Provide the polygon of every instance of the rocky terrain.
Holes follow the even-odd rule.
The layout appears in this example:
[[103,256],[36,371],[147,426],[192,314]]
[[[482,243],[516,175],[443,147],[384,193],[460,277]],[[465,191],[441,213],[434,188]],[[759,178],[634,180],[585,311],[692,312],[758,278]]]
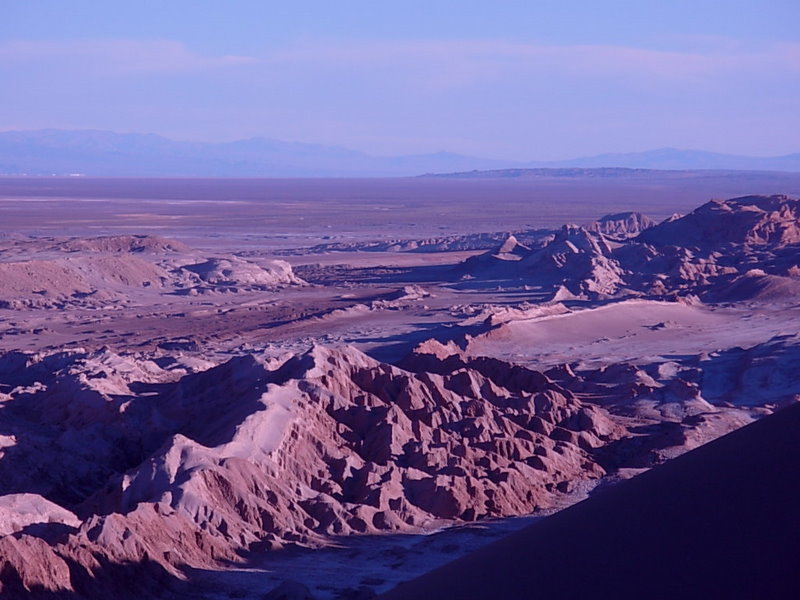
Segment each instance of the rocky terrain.
[[796,298],[800,277],[800,201],[784,196],[751,196],[710,203],[657,223],[638,213],[613,213],[589,224],[505,232],[303,247],[280,253],[236,237],[117,234],[96,236],[24,235],[9,231],[0,241],[0,587],[4,597],[366,598],[471,551],[514,526],[511,517],[545,515],[685,453],[800,400],[800,312]]
[[[409,599],[420,600],[454,597],[477,600],[490,597],[527,598],[534,588],[538,597],[581,597],[589,590],[598,597],[638,597],[656,594],[661,597],[792,598],[798,580],[793,552],[780,551],[795,547],[800,527],[793,501],[799,492],[797,479],[785,475],[796,470],[800,455],[795,439],[800,422],[800,406],[795,405],[595,496],[398,588],[380,597],[389,600]],[[731,564],[747,565],[748,569],[731,569]],[[653,590],[653,581],[659,581],[658,591]]]
[[[74,590],[68,565],[77,564],[89,572],[105,563],[146,563],[176,574],[180,568],[213,568],[256,552],[293,545],[322,546],[328,536],[411,531],[451,522],[524,514],[551,506],[583,480],[651,466],[763,415],[792,398],[751,398],[732,407],[723,389],[711,392],[718,407],[704,399],[694,373],[649,374],[629,364],[575,374],[567,366],[544,373],[491,358],[465,356],[455,347],[429,341],[405,358],[400,368],[376,361],[351,347],[320,347],[276,361],[251,353],[201,371],[197,366],[101,351],[37,355],[11,352],[2,358],[4,446],[0,463],[6,534],[12,538],[15,554],[5,554],[4,574],[26,589]],[[800,393],[800,378],[778,357],[795,392]],[[47,571],[32,569],[33,552],[46,557]],[[63,575],[53,577],[55,566],[63,564]]]
[[186,294],[190,295],[259,290],[285,285],[301,285],[305,283],[294,275],[289,264],[278,259],[258,264],[234,256],[206,257],[180,242],[156,236],[140,235],[38,240],[13,240],[0,243],[0,274],[3,284],[0,294],[0,306],[7,308],[37,307],[62,309],[79,306],[103,308],[110,303],[129,303],[132,293],[142,288],[158,289],[157,293]]
[[638,215],[609,215],[586,228],[566,225],[540,248],[527,248],[514,237],[509,238],[496,250],[470,259],[461,267],[468,276],[481,279],[518,279],[552,291],[554,299],[579,298],[594,300],[630,297],[660,298],[671,295],[695,295],[704,300],[752,300],[764,295],[773,301],[781,297],[791,300],[796,292],[796,278],[800,272],[797,259],[800,239],[797,202],[785,196],[749,196],[726,201],[711,201],[683,217],[676,215],[656,225]]

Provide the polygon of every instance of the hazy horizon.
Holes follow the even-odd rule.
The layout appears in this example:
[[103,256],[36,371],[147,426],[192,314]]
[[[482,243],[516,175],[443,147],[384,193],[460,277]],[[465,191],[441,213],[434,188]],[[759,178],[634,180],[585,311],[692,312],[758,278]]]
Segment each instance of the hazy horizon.
[[796,29],[800,5],[787,1],[727,3],[724,11],[711,1],[639,2],[506,3],[490,7],[475,1],[426,4],[414,1],[396,7],[356,1],[343,8],[316,1],[280,7],[246,0],[224,7],[204,2],[136,3],[9,1],[0,28],[0,74],[6,84],[0,130],[87,129],[154,133],[174,140],[220,142],[258,137],[342,147],[380,156],[449,152],[508,160],[561,160],[575,157],[674,148],[754,156],[778,156],[798,152],[796,133],[800,128],[795,99],[800,91],[800,36]]
[[[181,143],[220,144],[260,140],[268,142],[303,145],[358,152],[378,158],[395,158],[407,156],[431,154],[461,154],[451,149],[442,148],[411,154],[373,153],[348,146],[343,144],[327,143],[311,140],[285,139],[264,135],[254,135],[223,140],[179,138],[151,131],[115,130],[92,128],[69,129],[54,127],[32,129],[14,129],[0,130],[0,134],[18,133],[22,134],[52,131],[62,133],[88,133],[142,136],[155,136],[173,142]],[[515,157],[482,156],[478,158],[502,161],[526,163],[548,162],[557,163],[564,161],[610,155],[643,154],[666,151],[708,153],[755,158],[772,158],[800,154],[800,141],[796,149],[780,154],[768,154],[751,152],[741,153],[716,152],[703,148],[676,147],[670,146],[651,147],[635,150],[623,150],[612,152],[600,152],[590,155],[572,155],[550,160],[527,159]]]

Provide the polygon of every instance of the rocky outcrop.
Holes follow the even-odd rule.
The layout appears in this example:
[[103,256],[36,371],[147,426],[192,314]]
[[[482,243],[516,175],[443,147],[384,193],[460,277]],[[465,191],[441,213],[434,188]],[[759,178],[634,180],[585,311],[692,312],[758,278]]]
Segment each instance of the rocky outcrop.
[[4,283],[0,292],[0,306],[5,308],[38,307],[62,308],[71,305],[88,305],[124,299],[127,290],[146,287],[162,288],[169,278],[168,273],[159,266],[135,256],[111,256],[85,256],[60,258],[49,260],[29,260],[17,262],[0,262],[0,279]]
[[[90,571],[96,561],[114,564],[154,561],[169,572],[181,565],[200,566],[234,558],[236,552],[294,544],[317,544],[327,535],[418,529],[432,523],[525,513],[550,504],[576,481],[605,474],[593,457],[594,450],[626,434],[602,409],[581,403],[573,394],[541,373],[489,358],[466,358],[429,344],[407,358],[403,369],[375,361],[352,348],[317,348],[277,363],[247,354],[200,373],[166,372],[144,358],[122,357],[106,352],[47,355],[9,354],[0,361],[0,376],[7,392],[0,408],[8,425],[1,456],[3,521],[8,532],[25,533],[10,543],[5,559],[25,586],[40,585],[42,575],[26,574],[25,566],[37,552],[52,565],[76,562]],[[68,590],[74,576],[69,569],[48,575],[52,584]]]
[[59,523],[65,526],[74,528],[80,525],[78,518],[71,512],[36,494],[22,493],[20,494],[8,494],[0,497],[0,536],[8,535],[25,529],[32,525],[41,524]]
[[573,297],[598,298],[611,296],[618,292],[622,283],[623,270],[612,255],[612,249],[603,236],[574,225],[565,225],[546,243],[540,248],[532,249],[519,243],[515,237],[511,236],[495,250],[470,258],[461,265],[459,270],[467,276],[480,279],[513,279],[552,290],[555,295],[563,288]]
[[159,254],[172,253],[183,253],[190,252],[191,248],[182,242],[156,235],[116,235],[112,236],[103,236],[88,238],[72,238],[54,245],[54,249],[70,252],[135,253],[155,253]]
[[612,249],[602,236],[596,235],[581,227],[566,225],[556,235],[554,239],[542,249],[532,252],[521,261],[520,265],[532,279],[566,287],[571,293],[588,295],[595,297],[609,296],[615,294],[622,284],[623,271],[619,264],[612,256]]
[[790,475],[800,466],[800,447],[796,444],[800,418],[800,407],[795,405],[630,480],[610,487],[571,507],[379,596],[386,600],[437,600],[441,599],[532,598],[532,589],[541,598],[636,598],[654,595],[665,598],[681,597],[770,598],[791,597],[798,580],[794,550],[800,531],[794,499],[800,495],[800,482]]
[[684,217],[667,221],[640,234],[636,241],[657,246],[679,246],[691,248],[720,250],[729,244],[754,246],[765,245],[776,247],[800,243],[800,202],[783,195],[768,196],[749,196],[727,200],[712,200]]
[[262,291],[288,285],[301,285],[305,283],[295,275],[287,262],[279,260],[263,260],[259,264],[234,257],[201,258],[193,254],[184,254],[191,249],[177,242],[149,236],[116,236],[81,240],[72,239],[52,246],[47,242],[39,242],[40,255],[17,259],[0,249],[0,308],[48,308],[103,307],[113,303],[126,304],[136,300],[142,294],[191,294],[221,292]]
[[[464,251],[475,250],[492,250],[505,241],[510,234],[501,232],[453,235],[420,239],[395,239],[375,241],[358,241],[330,242],[307,248],[280,251],[276,254],[311,254],[331,252],[404,252],[427,253]],[[529,246],[537,244],[553,232],[547,229],[530,229],[514,233],[514,237],[522,244]],[[240,256],[247,256],[248,252],[242,252]]]
[[[396,366],[381,363],[348,346],[313,348],[281,359],[247,353],[197,373],[176,366],[166,371],[143,355],[74,351],[49,354],[10,353],[0,357],[0,416],[5,424],[0,441],[0,536],[2,590],[56,593],[82,589],[118,590],[117,577],[154,590],[179,580],[182,567],[207,568],[235,560],[244,553],[294,545],[315,546],[331,536],[377,532],[416,531],[441,524],[526,513],[555,504],[580,481],[599,478],[618,468],[645,468],[748,422],[752,414],[727,404],[734,389],[756,390],[766,368],[775,373],[775,385],[790,382],[789,394],[796,392],[793,345],[778,339],[784,354],[773,348],[734,352],[692,365],[646,369],[629,364],[577,371],[566,365],[543,372],[493,358],[466,354],[456,345],[428,340]],[[752,411],[792,400],[761,394],[738,404]],[[728,385],[730,369],[749,375]],[[101,578],[125,565],[112,582]],[[541,310],[556,314],[565,307],[554,305]]]
[[205,286],[217,289],[244,287],[267,287],[285,284],[299,284],[303,282],[294,275],[288,262],[280,260],[273,260],[263,266],[234,257],[227,258],[211,258],[202,262],[181,266],[182,270],[189,275],[190,279],[196,280],[197,287]]
[[540,248],[528,250],[514,246],[514,253],[495,251],[463,262],[462,269],[475,279],[504,279],[522,282],[536,290],[547,291],[550,299],[560,300],[633,296],[664,298],[694,294],[707,301],[788,300],[795,296],[797,279],[800,274],[800,201],[783,196],[750,196],[724,201],[711,201],[686,216],[674,216],[657,225],[636,213],[609,215],[585,229],[567,225]]
[[658,222],[638,212],[625,212],[606,215],[589,225],[587,230],[602,234],[607,237],[615,240],[622,241],[637,236],[647,229],[654,227]]
[[[418,374],[378,363],[350,348],[332,349],[317,347],[246,383],[247,394],[236,394],[245,409],[228,405],[226,419],[211,421],[201,417],[221,414],[219,386],[228,387],[233,373],[248,372],[240,365],[222,365],[217,372],[186,377],[164,404],[171,407],[190,396],[192,401],[177,410],[193,416],[189,430],[185,427],[148,461],[113,485],[117,491],[91,499],[106,512],[123,512],[144,502],[169,502],[208,531],[223,529],[246,546],[259,540],[312,542],[315,535],[414,528],[434,519],[472,519],[493,515],[513,514],[548,505],[557,485],[567,479],[600,476],[587,451],[620,433],[593,408],[583,407],[574,397],[541,374],[489,359],[459,365],[458,359],[444,359]],[[195,378],[213,379],[217,386],[192,383]],[[207,512],[208,498],[215,498],[213,515]],[[585,415],[579,427],[572,424],[578,414]],[[258,490],[272,490],[267,495],[252,492]],[[187,385],[192,393],[181,392]]]

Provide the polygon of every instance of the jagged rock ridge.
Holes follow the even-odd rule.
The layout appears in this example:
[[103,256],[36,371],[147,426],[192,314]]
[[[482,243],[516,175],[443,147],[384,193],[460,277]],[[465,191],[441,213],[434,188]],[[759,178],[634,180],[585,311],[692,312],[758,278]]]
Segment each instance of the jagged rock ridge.
[[[170,569],[183,564],[199,566],[234,557],[237,552],[292,543],[313,544],[332,534],[412,530],[435,521],[518,514],[547,506],[576,480],[603,476],[604,471],[592,457],[593,450],[625,433],[600,409],[583,403],[543,374],[491,359],[464,359],[421,352],[409,358],[405,370],[375,361],[353,349],[316,347],[304,354],[271,363],[247,354],[200,373],[166,372],[148,360],[109,353],[9,354],[0,361],[4,393],[2,408],[9,432],[0,464],[3,494],[26,494],[27,502],[64,515],[31,529],[24,520],[5,519],[15,531],[15,551],[5,556],[5,565],[27,583],[69,588],[69,576],[27,572],[14,558],[41,551],[52,566],[74,561],[91,570],[81,550],[115,563],[150,558]],[[58,531],[60,542],[41,545]]]
[[710,301],[789,297],[796,294],[800,265],[800,201],[779,195],[775,196],[750,196],[724,201],[712,201],[683,217],[676,216],[654,226],[643,219],[632,215],[611,215],[587,228],[566,225],[544,247],[518,252],[521,256],[516,264],[510,263],[499,249],[471,258],[459,270],[477,278],[506,278],[519,280],[549,290],[555,299],[565,298],[563,289],[576,297],[595,299],[637,296],[658,297],[693,294]]
[[[247,353],[200,372],[181,366],[164,369],[144,356],[74,350],[52,354],[9,353],[0,357],[0,409],[5,427],[0,443],[0,519],[8,535],[1,538],[4,590],[27,589],[71,590],[109,565],[136,564],[143,582],[154,573],[178,573],[183,566],[210,567],[252,551],[323,543],[328,536],[388,531],[414,531],[437,524],[524,513],[551,505],[578,481],[601,477],[620,467],[643,468],[682,449],[691,448],[748,421],[747,412],[731,408],[732,419],[702,397],[706,393],[727,403],[723,371],[766,352],[757,349],[709,365],[720,373],[699,381],[696,368],[649,373],[629,364],[576,374],[567,365],[544,373],[492,358],[466,355],[454,345],[427,341],[396,366],[379,362],[350,347],[314,347],[304,353],[274,359]],[[791,374],[794,357],[787,348],[775,366],[794,390],[800,390]],[[653,405],[651,417],[642,413],[629,430],[631,411],[645,400]],[[656,424],[648,436],[635,431],[644,422]],[[776,402],[776,396],[762,395],[750,403]]]

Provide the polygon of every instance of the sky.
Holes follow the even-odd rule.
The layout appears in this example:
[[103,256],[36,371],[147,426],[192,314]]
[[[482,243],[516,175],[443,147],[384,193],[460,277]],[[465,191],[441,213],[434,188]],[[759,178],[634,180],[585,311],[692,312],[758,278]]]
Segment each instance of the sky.
[[477,156],[519,160],[549,160],[668,147],[760,156],[800,153],[800,0],[425,0],[249,1],[165,0],[0,0],[0,130],[55,128],[154,133],[178,140],[227,141],[255,136],[347,147],[382,156],[447,151]]

